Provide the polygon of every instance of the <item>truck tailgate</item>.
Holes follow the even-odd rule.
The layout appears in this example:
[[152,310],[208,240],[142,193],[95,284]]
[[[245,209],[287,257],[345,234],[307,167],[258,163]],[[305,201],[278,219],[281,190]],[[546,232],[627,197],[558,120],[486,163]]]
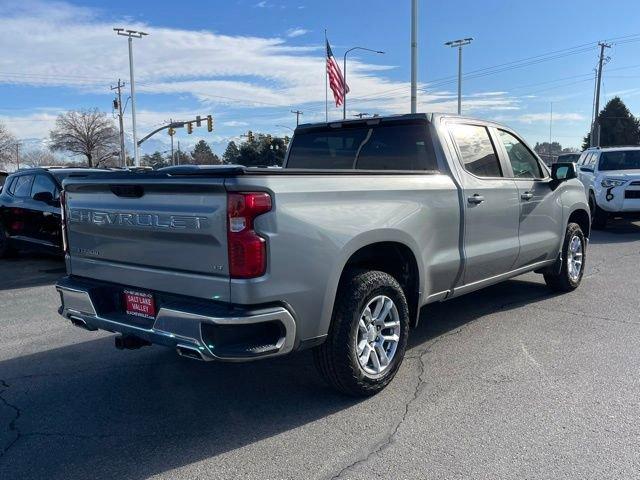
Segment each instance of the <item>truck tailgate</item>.
[[191,179],[145,179],[141,174],[139,178],[108,179],[92,178],[65,182],[67,227],[69,246],[69,269],[71,274],[155,290],[227,301],[229,294],[226,225],[226,194],[223,178]]

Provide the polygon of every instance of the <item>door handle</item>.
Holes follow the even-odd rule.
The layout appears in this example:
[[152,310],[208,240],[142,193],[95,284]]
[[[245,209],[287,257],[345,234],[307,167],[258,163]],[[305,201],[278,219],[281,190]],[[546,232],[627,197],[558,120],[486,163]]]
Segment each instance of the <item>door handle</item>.
[[474,194],[473,196],[469,196],[467,199],[469,204],[479,204],[485,201],[484,197],[478,194]]
[[523,192],[525,193],[521,194],[521,199],[527,201],[532,199],[534,195],[533,194],[532,192]]

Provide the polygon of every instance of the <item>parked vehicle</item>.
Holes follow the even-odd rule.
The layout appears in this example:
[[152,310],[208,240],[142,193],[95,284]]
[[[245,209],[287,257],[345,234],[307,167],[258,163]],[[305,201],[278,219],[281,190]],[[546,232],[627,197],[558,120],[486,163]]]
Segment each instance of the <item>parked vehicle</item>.
[[578,175],[584,186],[588,198],[591,211],[593,229],[605,229],[608,220],[613,217],[640,218],[640,147],[593,147],[584,151],[577,163]]
[[557,159],[555,163],[567,163],[572,162],[574,163],[578,161],[581,155],[581,153],[565,153],[558,155]]
[[87,169],[57,169],[35,168],[22,170],[8,176],[0,195],[0,259],[14,251],[25,247],[39,249],[58,254],[62,254],[60,203],[59,198],[62,180],[72,175],[83,175],[92,171]]
[[0,171],[0,192],[2,191],[6,178],[8,175],[8,173],[3,171]]
[[354,395],[371,395],[385,387],[394,376],[404,357],[410,325],[417,325],[420,307],[458,296],[530,271],[541,273],[552,290],[571,291],[581,283],[590,222],[587,201],[573,164],[555,164],[551,173],[518,134],[499,124],[454,116],[421,114],[298,126],[282,169],[181,166],[148,173],[114,172],[64,180],[68,275],[56,284],[62,300],[61,315],[79,327],[117,332],[116,347],[135,348],[153,343],[175,348],[180,355],[201,360],[237,361],[273,357],[312,346],[319,371],[336,389]]

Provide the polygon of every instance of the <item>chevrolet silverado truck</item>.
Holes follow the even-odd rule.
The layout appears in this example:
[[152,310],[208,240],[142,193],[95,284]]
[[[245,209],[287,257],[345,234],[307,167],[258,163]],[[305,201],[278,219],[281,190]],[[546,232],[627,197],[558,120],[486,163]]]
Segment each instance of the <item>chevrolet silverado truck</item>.
[[456,297],[530,271],[540,272],[551,289],[567,292],[577,288],[582,279],[591,217],[585,193],[572,163],[555,163],[550,170],[512,129],[490,122],[442,114],[416,114],[380,118],[301,125],[296,129],[282,169],[229,166],[206,167],[182,166],[151,172],[107,172],[65,179],[62,205],[67,275],[56,284],[62,303],[58,313],[78,327],[119,333],[114,342],[121,349],[156,344],[172,347],[182,356],[200,360],[244,361],[283,355],[312,347],[317,367],[326,380],[340,391],[355,395],[372,395],[390,383],[404,358],[410,327],[417,325],[421,307]]

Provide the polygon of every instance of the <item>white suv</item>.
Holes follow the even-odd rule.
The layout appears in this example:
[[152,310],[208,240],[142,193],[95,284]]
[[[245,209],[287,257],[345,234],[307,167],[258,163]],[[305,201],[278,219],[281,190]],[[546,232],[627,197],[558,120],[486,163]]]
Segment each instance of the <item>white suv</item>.
[[577,163],[577,171],[578,177],[584,185],[590,205],[593,228],[605,229],[608,218],[616,216],[623,216],[640,217],[640,147],[595,147],[584,150]]

